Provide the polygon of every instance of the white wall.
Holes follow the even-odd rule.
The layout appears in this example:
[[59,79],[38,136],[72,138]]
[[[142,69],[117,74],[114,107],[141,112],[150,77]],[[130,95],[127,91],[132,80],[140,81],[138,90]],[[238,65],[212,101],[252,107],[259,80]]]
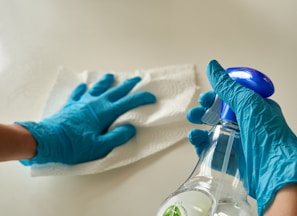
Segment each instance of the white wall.
[[[31,0],[0,0],[0,96],[1,100],[0,113],[1,122],[8,123],[18,120],[38,120],[51,84],[59,67],[64,66],[71,70],[78,71],[89,69],[104,71],[125,71],[137,69],[144,69],[182,63],[195,63],[200,73],[200,84],[203,90],[209,90],[210,87],[204,73],[207,62],[214,58],[220,61],[223,66],[248,66],[256,68],[264,72],[274,81],[276,92],[273,98],[279,102],[291,128],[297,132],[296,99],[296,86],[297,74],[295,70],[297,51],[296,9],[297,2],[293,0],[274,1],[268,0],[231,1],[181,0],[128,0],[124,1],[60,0],[37,1]],[[190,175],[196,161],[196,155],[191,145],[185,142],[166,151],[129,166],[98,175],[71,177],[53,177],[31,178],[29,169],[23,167],[17,162],[7,162],[0,165],[1,179],[0,214],[12,216],[22,215],[39,216],[67,215],[78,216],[109,215],[135,215],[149,216],[154,215],[161,201]]]

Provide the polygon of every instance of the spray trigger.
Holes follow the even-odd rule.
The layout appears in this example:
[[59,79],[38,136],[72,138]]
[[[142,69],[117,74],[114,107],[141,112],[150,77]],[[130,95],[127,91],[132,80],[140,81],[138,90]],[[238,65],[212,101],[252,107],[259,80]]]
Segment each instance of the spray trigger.
[[220,119],[220,115],[222,100],[216,95],[215,99],[212,105],[208,108],[204,114],[201,119],[203,123],[207,124],[208,125],[212,126],[216,125],[219,121]]

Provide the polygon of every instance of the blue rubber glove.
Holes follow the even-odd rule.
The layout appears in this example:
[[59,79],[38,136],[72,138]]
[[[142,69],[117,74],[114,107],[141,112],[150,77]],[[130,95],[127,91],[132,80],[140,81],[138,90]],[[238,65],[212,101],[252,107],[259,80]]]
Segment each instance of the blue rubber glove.
[[66,104],[59,112],[48,118],[43,119],[40,123],[30,122],[15,122],[28,129],[31,133],[37,142],[37,152],[36,156],[29,160],[24,160],[20,161],[25,165],[40,164],[51,162],[56,162],[66,164],[75,164],[94,160],[105,157],[112,149],[125,143],[131,139],[136,134],[136,130],[134,126],[130,124],[118,126],[109,131],[108,130],[111,124],[121,115],[130,110],[142,105],[154,103],[156,99],[154,95],[148,92],[138,92],[127,95],[141,79],[137,77],[127,80],[115,87],[111,87],[114,81],[114,76],[110,74],[106,74],[102,79],[95,84],[88,90],[85,83],[78,85],[71,95]]
[[[208,79],[214,90],[222,100],[226,102],[231,108],[235,112],[240,129],[244,156],[246,160],[246,164],[248,187],[248,192],[250,196],[256,198],[258,207],[258,214],[262,215],[272,202],[278,190],[291,183],[297,184],[297,138],[287,124],[279,106],[276,102],[270,99],[264,99],[253,91],[233,81],[226,73],[219,63],[214,60],[209,63],[207,70]],[[197,107],[192,109],[187,113],[187,117],[190,122],[201,124],[201,118],[214,99],[215,92],[208,92],[200,96],[201,107]],[[208,141],[207,136],[207,131],[194,129],[190,131],[188,137],[191,143],[195,145],[199,154]]]
[[[202,120],[202,118],[206,111],[210,108],[214,101],[217,94],[213,91],[207,91],[209,92],[204,92],[199,95],[198,103],[202,106],[195,107],[191,109],[187,112],[187,118],[191,123],[198,124],[205,124]],[[196,150],[197,155],[200,156],[202,152],[209,144],[209,130],[193,129],[188,134],[188,139],[194,146]],[[219,121],[219,119],[216,120]]]

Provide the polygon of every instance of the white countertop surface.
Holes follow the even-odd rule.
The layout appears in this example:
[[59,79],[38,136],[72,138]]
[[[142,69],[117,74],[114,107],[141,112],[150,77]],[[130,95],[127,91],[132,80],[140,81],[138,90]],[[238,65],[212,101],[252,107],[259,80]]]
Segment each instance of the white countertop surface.
[[[1,101],[0,114],[2,123],[10,123],[16,120],[39,120],[47,95],[58,68],[62,66],[74,71],[81,71],[86,69],[110,72],[115,71],[128,71],[136,69],[147,69],[176,64],[195,63],[200,74],[199,81],[202,91],[211,89],[204,72],[209,60],[216,59],[224,66],[247,66],[257,68],[266,74],[274,81],[276,92],[273,98],[278,101],[291,128],[297,132],[296,97],[296,84],[297,76],[296,67],[297,45],[296,12],[297,2],[293,0],[275,1],[266,0],[262,1],[253,0],[245,1],[161,0],[144,1],[128,0],[124,1],[60,0],[28,1],[14,0],[8,1],[0,0],[0,95]],[[75,216],[116,215],[151,216],[155,214],[160,203],[186,179],[194,167],[197,159],[193,147],[187,143],[183,143],[126,167],[95,175],[67,177],[30,177],[30,170],[15,162],[7,162],[0,164],[1,179],[0,215],[15,216],[21,215],[44,216],[68,215]],[[256,204],[251,200],[253,206]]]

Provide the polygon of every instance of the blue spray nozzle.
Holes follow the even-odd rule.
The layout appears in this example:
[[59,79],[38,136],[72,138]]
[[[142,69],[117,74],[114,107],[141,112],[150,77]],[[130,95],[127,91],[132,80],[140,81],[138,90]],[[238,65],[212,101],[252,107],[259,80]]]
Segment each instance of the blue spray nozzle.
[[[226,69],[226,73],[234,80],[244,86],[253,90],[264,98],[266,98],[270,96],[274,93],[274,86],[270,78],[261,72],[255,69],[247,67],[231,67]],[[235,122],[237,121],[236,118],[235,114],[231,109],[226,103],[222,102],[221,115],[220,114],[221,119],[227,120]]]

